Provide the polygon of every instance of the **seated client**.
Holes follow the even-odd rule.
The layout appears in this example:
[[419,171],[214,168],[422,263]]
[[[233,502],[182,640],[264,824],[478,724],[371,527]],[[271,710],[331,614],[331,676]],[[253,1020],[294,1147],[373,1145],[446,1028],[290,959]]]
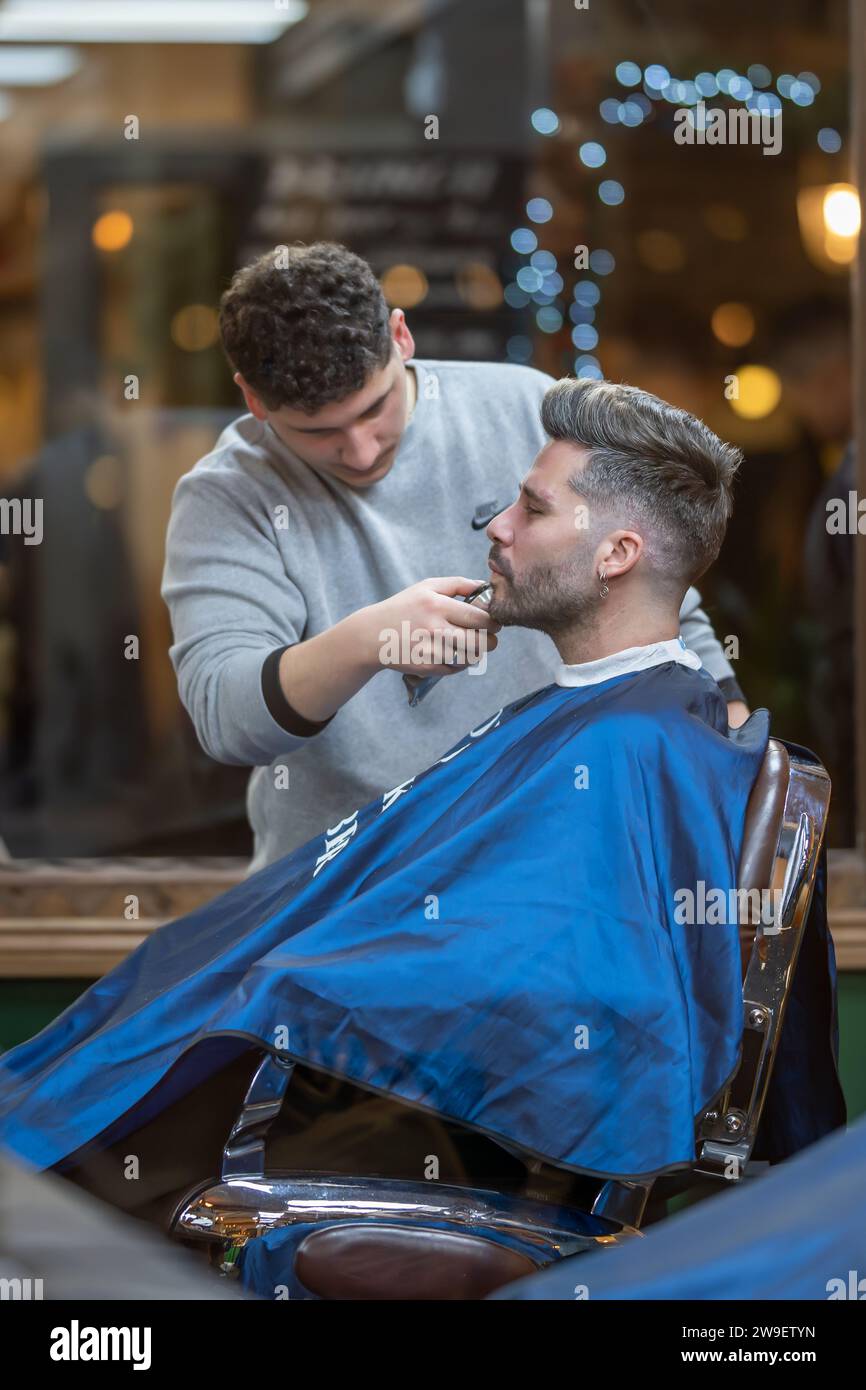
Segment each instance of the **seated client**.
[[[122,1203],[122,1164],[143,1152],[136,1139],[174,1106],[178,1150],[196,1144],[196,1100],[215,1076],[249,1072],[265,1049],[295,1063],[301,1092],[285,1098],[300,1132],[317,1108],[308,1091],[357,1092],[379,1106],[399,1106],[423,1127],[402,1159],[403,1176],[427,1177],[432,1150],[422,1122],[435,1115],[502,1153],[518,1152],[571,1175],[636,1177],[687,1166],[694,1157],[694,1119],[736,1068],[743,1020],[737,923],[678,913],[685,892],[701,903],[713,888],[728,902],[735,887],[747,804],[769,737],[765,711],[730,732],[722,692],[678,636],[682,596],[719,554],[741,455],[694,418],[635,388],[568,379],[550,388],[541,411],[549,442],[535,460],[513,505],[491,522],[492,615],[504,625],[527,625],[549,633],[563,661],[557,681],[489,716],[423,773],[344,817],[324,833],[202,908],[160,929],[38,1036],[8,1053],[0,1065],[0,1141],[37,1165],[81,1175],[91,1159],[111,1154],[119,1172],[112,1198]],[[331,1117],[315,1150],[289,1145],[293,1164],[346,1171],[365,1144]],[[384,1171],[390,1158],[380,1152],[365,1171]],[[429,698],[448,699],[446,681]],[[495,659],[507,661],[507,634]]]

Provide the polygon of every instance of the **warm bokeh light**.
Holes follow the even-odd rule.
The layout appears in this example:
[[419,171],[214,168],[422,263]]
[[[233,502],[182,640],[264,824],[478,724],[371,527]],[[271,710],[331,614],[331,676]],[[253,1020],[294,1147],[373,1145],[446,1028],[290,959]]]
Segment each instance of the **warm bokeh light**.
[[748,222],[741,210],[733,205],[722,203],[711,203],[704,210],[704,221],[710,231],[720,239],[736,242],[744,240],[748,232]]
[[679,270],[684,266],[686,257],[682,241],[674,234],[661,229],[650,229],[639,234],[637,238],[637,249],[639,258],[646,267],[658,273],[670,273]]
[[847,182],[801,188],[797,194],[797,213],[803,245],[812,262],[821,269],[836,274],[852,263],[856,254],[857,239],[861,222],[860,200],[855,187]]
[[742,347],[753,338],[755,330],[755,321],[753,313],[746,305],[736,302],[726,302],[717,306],[711,317],[712,332],[719,342],[730,347]]
[[171,323],[171,337],[175,344],[183,350],[191,352],[202,351],[212,346],[217,342],[219,334],[217,312],[210,305],[192,304],[184,307],[175,314]]
[[499,277],[493,269],[481,262],[468,262],[458,269],[456,277],[458,292],[463,300],[471,307],[478,310],[491,310],[500,306],[503,300],[503,288]]
[[856,190],[851,185],[834,185],[826,193],[823,202],[823,215],[826,228],[832,235],[840,237],[855,237],[860,230],[861,216],[859,198]]
[[781,381],[775,371],[763,365],[749,364],[736,369],[738,396],[729,400],[730,408],[741,418],[752,420],[761,419],[771,414],[776,408],[781,398],[782,390]]
[[94,224],[92,230],[92,241],[101,251],[114,252],[123,249],[131,240],[134,228],[132,218],[123,210],[112,210],[100,216]]
[[398,264],[388,268],[381,278],[381,286],[387,302],[391,307],[410,308],[423,301],[428,292],[428,281],[423,272],[415,266],[404,264]]
[[113,510],[119,506],[121,499],[121,479],[118,459],[112,455],[102,455],[93,460],[84,476],[84,489],[87,497],[93,506],[101,510]]

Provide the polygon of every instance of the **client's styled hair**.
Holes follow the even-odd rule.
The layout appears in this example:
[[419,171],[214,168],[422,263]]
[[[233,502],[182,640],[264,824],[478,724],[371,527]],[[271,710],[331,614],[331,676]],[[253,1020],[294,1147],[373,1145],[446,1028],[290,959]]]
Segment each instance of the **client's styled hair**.
[[623,519],[620,524],[633,527],[644,536],[646,557],[661,582],[693,582],[717,558],[733,506],[732,483],[743,458],[739,449],[724,443],[699,419],[638,388],[596,380],[565,378],[550,388],[542,401],[542,424],[549,437],[586,448],[590,452],[585,467],[568,481],[583,500]]
[[392,349],[388,304],[370,265],[341,245],[320,241],[310,245],[280,246],[237,271],[220,300],[219,325],[223,349],[233,370],[240,372],[268,409],[274,411],[284,405],[312,413],[363,388],[373,373],[387,365]]

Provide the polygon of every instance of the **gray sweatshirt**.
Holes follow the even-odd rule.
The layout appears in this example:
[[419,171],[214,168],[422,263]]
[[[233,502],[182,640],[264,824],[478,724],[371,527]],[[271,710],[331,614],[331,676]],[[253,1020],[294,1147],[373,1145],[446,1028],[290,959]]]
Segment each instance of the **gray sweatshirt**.
[[[321,633],[353,612],[436,574],[486,579],[489,543],[483,525],[473,528],[477,508],[488,518],[515,500],[520,482],[546,441],[538,410],[551,378],[529,367],[416,360],[417,402],[389,474],[365,491],[318,474],[294,455],[267,425],[246,414],[224,429],[213,450],[176,484],[168,533],[162,593],[170,611],[174,641],[169,653],[178,678],[180,696],[205,751],[219,762],[252,766],[246,805],[256,841],[251,873],[287,853],[427,767],[467,732],[503,706],[551,682],[562,664],[552,640],[537,631],[504,628],[482,674],[465,672],[442,679],[421,704],[411,709],[400,673],[388,668],[378,673],[312,738],[288,733],[271,714],[262,691],[262,665],[271,651]],[[734,677],[693,588],[689,590],[681,612],[682,636],[717,681]]]

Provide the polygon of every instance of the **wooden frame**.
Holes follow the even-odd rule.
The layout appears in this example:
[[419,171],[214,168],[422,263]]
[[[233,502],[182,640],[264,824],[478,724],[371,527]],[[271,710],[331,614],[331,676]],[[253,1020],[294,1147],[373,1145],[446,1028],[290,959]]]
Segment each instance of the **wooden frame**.
[[156,860],[151,866],[144,860],[103,859],[56,861],[0,861],[0,978],[78,978],[91,980],[104,975],[159,926],[194,910],[243,880],[248,864],[244,858]]
[[[248,868],[246,859],[225,857],[208,864],[206,859],[157,861],[159,867],[147,867],[144,861],[100,860],[40,863],[0,864],[0,978],[76,978],[92,980],[109,971],[159,926],[194,910],[242,881]],[[840,971],[866,971],[866,904],[863,899],[863,872],[859,851],[830,851],[830,924]],[[127,899],[134,894],[138,899],[138,918],[127,918]]]

